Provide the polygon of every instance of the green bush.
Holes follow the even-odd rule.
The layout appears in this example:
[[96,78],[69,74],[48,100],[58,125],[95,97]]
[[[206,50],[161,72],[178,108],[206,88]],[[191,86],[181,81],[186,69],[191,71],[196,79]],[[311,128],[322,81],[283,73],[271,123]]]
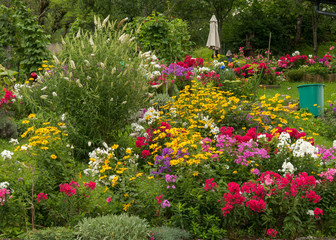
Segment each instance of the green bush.
[[194,50],[192,54],[191,55],[196,58],[201,58],[205,60],[206,61],[210,60],[213,54],[213,51],[206,47],[202,47],[204,48],[201,48]]
[[145,107],[148,102],[147,90],[148,86],[145,76],[146,64],[151,60],[138,53],[136,44],[131,36],[125,33],[125,28],[121,29],[115,22],[111,23],[107,19],[102,22],[96,19],[96,27],[94,33],[82,32],[64,39],[63,50],[58,56],[59,60],[55,57],[55,68],[43,75],[44,81],[39,82],[31,88],[25,88],[24,101],[32,112],[44,111],[47,113],[51,111],[58,116],[62,116],[69,132],[70,140],[74,146],[76,158],[86,158],[89,151],[88,142],[92,142],[93,146],[106,142],[117,141],[118,137],[125,129],[133,115],[141,108]]
[[109,240],[109,239],[118,240],[126,239],[129,240],[133,239],[136,240],[147,239],[149,235],[149,226],[146,220],[140,218],[136,216],[128,216],[126,213],[121,215],[110,215],[94,218],[86,218],[81,221],[76,227],[77,233],[77,238],[83,240],[98,240],[102,239]]
[[0,138],[6,139],[13,138],[17,138],[18,134],[17,130],[17,126],[15,122],[7,115],[3,113],[0,110]]
[[152,104],[155,105],[156,108],[159,107],[166,105],[168,101],[172,102],[173,100],[169,95],[165,94],[157,94],[151,101]]
[[151,237],[156,240],[177,240],[190,239],[191,236],[189,232],[186,231],[179,228],[177,228],[164,226],[162,227],[157,227],[151,230]]
[[325,79],[327,78],[329,73],[329,69],[325,66],[317,64],[313,64],[315,65],[310,66],[307,68],[306,68],[305,72],[308,74],[319,75]]
[[24,240],[64,240],[75,239],[76,235],[75,234],[72,230],[62,227],[57,227],[55,228],[49,228],[41,230],[31,231],[27,233],[22,236]]
[[158,58],[168,63],[174,62],[176,60],[183,60],[186,54],[188,54],[191,46],[190,35],[188,29],[187,22],[177,18],[169,18],[164,15],[160,13],[154,13],[146,18],[140,17],[135,18],[132,24],[131,29],[138,29],[137,33],[136,38],[140,46],[143,51],[154,51]]
[[304,70],[300,69],[294,69],[287,71],[287,76],[289,80],[289,81],[294,82],[298,82],[302,81],[303,77],[305,73]]

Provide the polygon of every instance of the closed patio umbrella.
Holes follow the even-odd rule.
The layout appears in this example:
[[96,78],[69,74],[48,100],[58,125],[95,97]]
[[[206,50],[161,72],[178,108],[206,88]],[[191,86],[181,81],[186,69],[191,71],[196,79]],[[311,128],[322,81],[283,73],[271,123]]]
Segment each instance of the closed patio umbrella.
[[218,23],[215,15],[212,15],[211,19],[210,20],[210,29],[208,38],[206,46],[214,52],[214,57],[216,54],[216,50],[218,50],[221,48],[220,43],[219,35],[218,30]]

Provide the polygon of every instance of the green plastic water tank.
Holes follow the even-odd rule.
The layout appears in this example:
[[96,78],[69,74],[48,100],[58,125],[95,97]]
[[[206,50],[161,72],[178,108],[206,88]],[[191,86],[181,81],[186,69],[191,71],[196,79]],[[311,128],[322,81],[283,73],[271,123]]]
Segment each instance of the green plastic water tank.
[[300,103],[300,108],[303,109],[307,109],[315,116],[320,116],[324,114],[324,84],[308,84],[304,85],[300,85],[296,87],[298,87]]

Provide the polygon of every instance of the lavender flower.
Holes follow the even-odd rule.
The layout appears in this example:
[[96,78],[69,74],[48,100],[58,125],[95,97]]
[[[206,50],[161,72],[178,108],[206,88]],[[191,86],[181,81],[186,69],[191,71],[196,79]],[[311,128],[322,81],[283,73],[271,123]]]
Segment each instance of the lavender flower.
[[161,207],[163,208],[170,207],[171,206],[169,201],[166,199],[161,203]]

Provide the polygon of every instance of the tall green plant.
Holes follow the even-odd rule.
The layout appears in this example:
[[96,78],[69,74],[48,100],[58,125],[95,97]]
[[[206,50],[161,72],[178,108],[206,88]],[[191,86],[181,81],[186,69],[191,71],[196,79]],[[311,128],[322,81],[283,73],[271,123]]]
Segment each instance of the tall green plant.
[[50,55],[46,47],[48,40],[48,36],[44,32],[41,26],[39,26],[35,16],[32,14],[31,10],[26,7],[21,0],[13,0],[11,3],[13,7],[7,7],[3,5],[0,6],[0,48],[4,48],[11,49],[11,53],[13,57],[11,65],[19,72],[21,68],[25,74],[33,71],[37,71],[43,60],[46,60]]
[[69,134],[70,139],[75,146],[76,156],[86,157],[88,148],[88,142],[96,143],[116,141],[131,119],[141,107],[145,106],[148,99],[147,93],[147,84],[144,74],[147,59],[137,52],[137,46],[130,35],[124,33],[125,28],[119,26],[123,23],[109,22],[107,18],[102,22],[97,18],[94,33],[80,31],[75,35],[65,38],[63,42],[63,50],[58,57],[55,57],[55,68],[49,71],[42,81],[31,88],[26,88],[25,101],[33,111],[53,111],[59,116],[63,115]]

